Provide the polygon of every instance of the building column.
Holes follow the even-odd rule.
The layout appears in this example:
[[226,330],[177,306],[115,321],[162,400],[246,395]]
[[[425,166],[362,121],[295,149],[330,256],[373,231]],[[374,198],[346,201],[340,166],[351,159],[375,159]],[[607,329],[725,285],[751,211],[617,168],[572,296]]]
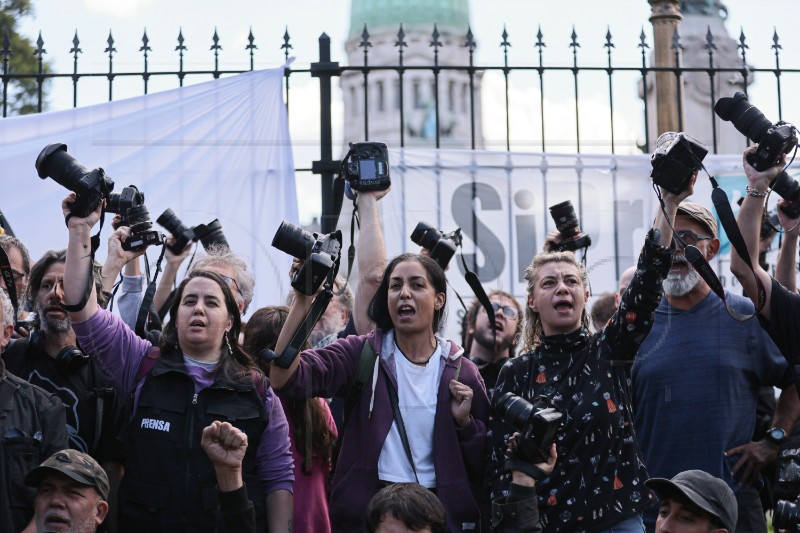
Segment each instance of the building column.
[[[649,20],[652,24],[654,33],[654,67],[678,67],[675,63],[675,52],[672,48],[673,37],[682,18],[679,6],[681,0],[648,0],[651,7],[651,16]],[[658,134],[670,131],[680,131],[683,122],[681,116],[682,111],[683,93],[682,83],[678,85],[678,77],[672,72],[657,72],[655,88],[656,92],[657,126]]]

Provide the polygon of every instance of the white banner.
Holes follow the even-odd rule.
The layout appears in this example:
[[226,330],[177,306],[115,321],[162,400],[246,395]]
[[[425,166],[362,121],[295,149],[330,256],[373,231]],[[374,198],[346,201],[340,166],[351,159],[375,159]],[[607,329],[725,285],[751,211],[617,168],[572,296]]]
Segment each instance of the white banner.
[[[283,68],[253,72],[163,92],[83,108],[0,120],[0,208],[16,234],[29,249],[34,262],[45,250],[65,248],[67,237],[59,204],[68,191],[51,179],[39,180],[34,166],[37,156],[47,143],[67,143],[69,153],[89,169],[102,167],[115,183],[115,192],[132,183],[145,193],[147,206],[156,229],[155,219],[167,208],[172,208],[186,226],[208,223],[218,217],[230,246],[252,264],[257,280],[255,298],[250,310],[282,301],[288,289],[289,257],[270,247],[271,238],[282,219],[298,224],[293,164],[286,109],[282,96]],[[100,261],[106,256],[106,239],[111,231],[108,215],[98,256]],[[152,264],[159,249],[147,253]]]
[[[390,151],[392,192],[380,203],[388,256],[420,249],[409,238],[418,222],[423,221],[445,232],[462,228],[465,258],[469,268],[477,272],[486,291],[500,289],[512,293],[523,303],[527,293],[524,277],[525,268],[542,248],[546,232],[556,229],[548,208],[567,199],[571,201],[578,215],[582,232],[588,234],[593,242],[585,256],[594,295],[617,290],[618,275],[635,263],[647,232],[651,226],[659,204],[650,177],[650,156],[575,155],[482,152],[445,150],[406,149]],[[704,163],[728,194],[735,213],[746,182],[742,170],[741,155],[707,157]],[[473,295],[463,277],[464,272],[460,254],[451,259],[448,280],[468,305]],[[721,234],[722,252],[712,263],[726,288],[741,292],[729,271],[727,238]],[[692,200],[712,209],[710,180],[701,172]],[[458,339],[461,308],[451,291],[449,302],[448,334]]]

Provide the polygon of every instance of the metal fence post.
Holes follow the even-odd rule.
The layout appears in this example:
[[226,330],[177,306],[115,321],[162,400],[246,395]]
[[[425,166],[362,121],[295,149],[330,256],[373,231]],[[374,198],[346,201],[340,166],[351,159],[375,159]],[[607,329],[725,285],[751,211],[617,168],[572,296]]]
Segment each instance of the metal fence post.
[[333,202],[332,187],[335,172],[339,169],[341,162],[332,158],[333,147],[332,132],[332,100],[331,81],[334,76],[340,76],[341,72],[338,62],[331,62],[331,49],[330,37],[324,33],[319,38],[319,62],[310,64],[311,76],[319,78],[320,86],[320,160],[312,161],[312,173],[321,175],[322,206],[320,222],[322,233],[329,233],[335,230],[338,216],[333,213]]

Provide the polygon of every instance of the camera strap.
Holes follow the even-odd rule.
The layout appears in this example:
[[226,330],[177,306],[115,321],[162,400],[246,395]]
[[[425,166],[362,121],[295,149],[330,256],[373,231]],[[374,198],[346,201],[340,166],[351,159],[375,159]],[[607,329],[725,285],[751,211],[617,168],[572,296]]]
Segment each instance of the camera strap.
[[161,252],[156,264],[156,269],[152,278],[146,290],[138,312],[135,327],[135,331],[136,335],[147,340],[146,330],[147,320],[149,315],[151,328],[161,329],[161,321],[160,317],[153,306],[153,300],[157,286],[157,282],[158,276],[161,270],[161,266],[166,250],[166,246],[162,246]]
[[16,286],[13,277],[13,272],[10,265],[10,261],[4,249],[0,246],[0,274],[5,282],[6,290],[11,301],[14,312],[14,322],[16,323],[17,318],[19,315],[19,306],[18,297],[16,293]]
[[314,326],[324,313],[333,295],[332,289],[333,281],[331,280],[317,295],[303,321],[294,333],[288,344],[281,354],[275,354],[275,352],[267,348],[263,350],[259,353],[259,357],[267,361],[273,361],[278,366],[285,369],[290,367],[292,363],[299,353],[313,330]]
[[[457,246],[461,249],[461,259],[465,274],[464,277],[468,285],[473,291],[475,297],[479,302],[485,311],[492,329],[493,335],[493,345],[497,347],[495,311],[476,273],[472,272],[468,267],[464,256],[461,232],[460,228],[453,232],[452,237]],[[458,292],[453,289],[455,293],[465,310],[468,311],[463,301]]]

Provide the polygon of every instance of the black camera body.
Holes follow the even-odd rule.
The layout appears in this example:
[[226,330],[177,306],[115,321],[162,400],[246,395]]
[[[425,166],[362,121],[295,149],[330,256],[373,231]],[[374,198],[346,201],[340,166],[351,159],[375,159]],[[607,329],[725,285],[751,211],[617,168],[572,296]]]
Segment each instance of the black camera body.
[[414,243],[427,250],[430,258],[435,260],[440,265],[443,270],[446,269],[451,259],[456,251],[457,243],[455,237],[456,232],[446,233],[422,221],[417,224],[410,237]]
[[157,222],[170,232],[175,242],[171,245],[166,245],[173,254],[178,255],[183,251],[190,242],[195,242],[200,241],[204,248],[208,251],[212,245],[223,246],[229,249],[229,245],[224,235],[219,219],[215,219],[208,224],[200,224],[190,228],[184,225],[174,212],[169,207],[158,217]]
[[67,146],[62,143],[54,143],[46,146],[38,156],[34,165],[41,180],[49,177],[67,189],[76,193],[76,198],[70,207],[72,213],[77,217],[84,218],[94,211],[102,200],[108,197],[114,187],[114,181],[107,176],[101,167],[90,171],[67,152]]
[[715,112],[721,119],[731,122],[737,130],[758,145],[757,151],[747,156],[748,163],[759,172],[776,165],[781,155],[789,153],[798,143],[796,130],[793,125],[783,122],[772,124],[761,111],[750,103],[742,92],[736,92],[733,97],[724,97],[719,99],[714,107]]
[[340,257],[342,242],[341,231],[336,231],[329,234],[311,233],[284,220],[276,232],[272,242],[272,246],[300,260],[304,260],[304,264],[294,275],[291,282],[291,286],[305,295],[311,296],[315,294],[328,275],[338,264]]
[[551,215],[562,238],[562,242],[553,246],[553,251],[574,251],[591,246],[591,237],[587,234],[582,233],[577,215],[571,201],[568,200],[549,207]]
[[773,527],[775,531],[784,530],[792,533],[796,532],[800,532],[800,500],[793,501],[783,500],[777,500],[773,516]]
[[350,148],[351,154],[344,163],[344,176],[353,191],[369,191],[384,190],[390,187],[391,183],[389,172],[389,161],[387,144],[378,142],[362,142],[360,143],[351,143]]
[[539,396],[533,404],[510,392],[506,392],[495,403],[495,411],[497,416],[519,433],[518,445],[523,454],[532,464],[546,462],[549,456],[549,450],[562,424],[563,414],[547,396]]
[[152,222],[149,216],[149,212],[144,204],[145,200],[144,193],[140,192],[135,185],[126,186],[120,193],[113,193],[109,195],[106,208],[108,212],[120,214],[123,225],[130,226],[130,233],[128,239],[122,243],[122,250],[137,251],[152,245],[163,245],[165,236],[160,232],[152,229]]
[[652,167],[651,176],[655,184],[677,195],[687,188],[693,174],[701,168],[700,164],[708,153],[708,149],[701,142],[685,133],[666,132],[659,137],[656,144],[656,148],[651,157],[651,163]]

